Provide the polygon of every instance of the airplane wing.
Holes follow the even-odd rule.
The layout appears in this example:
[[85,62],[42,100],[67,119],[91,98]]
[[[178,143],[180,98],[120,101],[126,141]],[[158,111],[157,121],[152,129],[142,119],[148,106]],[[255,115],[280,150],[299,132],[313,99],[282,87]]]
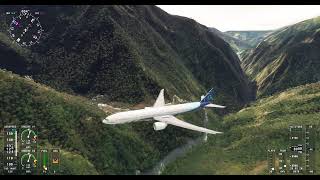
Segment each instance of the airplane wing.
[[161,89],[161,90],[157,98],[155,103],[154,103],[153,107],[157,107],[164,106],[165,105],[164,96],[164,89]]
[[216,134],[221,133],[223,132],[219,132],[211,130],[201,127],[193,125],[189,123],[183,121],[171,115],[168,115],[164,116],[154,117],[155,120],[169,124],[191,130],[202,132],[212,134]]

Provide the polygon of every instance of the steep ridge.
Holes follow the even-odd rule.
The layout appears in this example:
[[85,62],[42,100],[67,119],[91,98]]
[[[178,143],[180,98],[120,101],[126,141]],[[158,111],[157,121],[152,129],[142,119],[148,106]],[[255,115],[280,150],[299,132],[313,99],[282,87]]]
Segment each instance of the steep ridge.
[[320,17],[310,19],[293,25],[285,27],[273,32],[268,36],[254,49],[243,58],[242,66],[251,79],[257,81],[258,91],[258,96],[263,96],[272,94],[278,91],[281,91],[291,87],[319,81],[320,79],[320,70],[319,72],[320,65],[319,61],[320,53]]

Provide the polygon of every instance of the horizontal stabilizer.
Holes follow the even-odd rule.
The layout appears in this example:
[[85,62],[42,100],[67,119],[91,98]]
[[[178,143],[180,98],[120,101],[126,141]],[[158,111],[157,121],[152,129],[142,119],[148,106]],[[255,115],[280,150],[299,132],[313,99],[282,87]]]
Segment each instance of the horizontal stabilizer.
[[210,104],[212,103],[206,105],[203,107],[208,108],[224,108],[227,106],[216,105],[218,104]]

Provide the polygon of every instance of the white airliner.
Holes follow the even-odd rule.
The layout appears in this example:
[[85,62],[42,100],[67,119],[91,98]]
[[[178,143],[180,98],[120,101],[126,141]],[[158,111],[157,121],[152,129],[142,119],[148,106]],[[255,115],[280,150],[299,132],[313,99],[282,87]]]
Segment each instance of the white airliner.
[[162,89],[159,94],[157,99],[153,106],[154,107],[145,107],[144,109],[134,110],[123,112],[119,112],[109,116],[104,119],[102,123],[109,124],[120,124],[152,118],[159,122],[154,123],[153,127],[156,131],[165,129],[168,124],[196,131],[212,134],[217,134],[222,132],[215,131],[197,126],[191,124],[178,119],[174,115],[194,110],[204,108],[225,108],[225,106],[218,105],[209,103],[213,100],[213,89],[210,90],[205,96],[201,96],[201,102],[194,102],[182,104],[172,105],[165,104],[164,95],[164,89]]

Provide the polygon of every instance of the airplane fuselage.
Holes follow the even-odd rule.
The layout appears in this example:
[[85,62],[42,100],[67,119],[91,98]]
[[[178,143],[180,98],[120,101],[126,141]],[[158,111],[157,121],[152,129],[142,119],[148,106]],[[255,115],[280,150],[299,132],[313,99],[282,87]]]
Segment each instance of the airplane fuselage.
[[160,116],[170,115],[174,115],[182,113],[191,111],[200,108],[201,103],[199,102],[193,102],[191,103],[180,104],[174,105],[169,105],[158,107],[147,107],[143,109],[127,111],[128,112],[120,112],[109,116],[104,120],[102,121],[106,124],[119,124],[146,119],[147,119]]

